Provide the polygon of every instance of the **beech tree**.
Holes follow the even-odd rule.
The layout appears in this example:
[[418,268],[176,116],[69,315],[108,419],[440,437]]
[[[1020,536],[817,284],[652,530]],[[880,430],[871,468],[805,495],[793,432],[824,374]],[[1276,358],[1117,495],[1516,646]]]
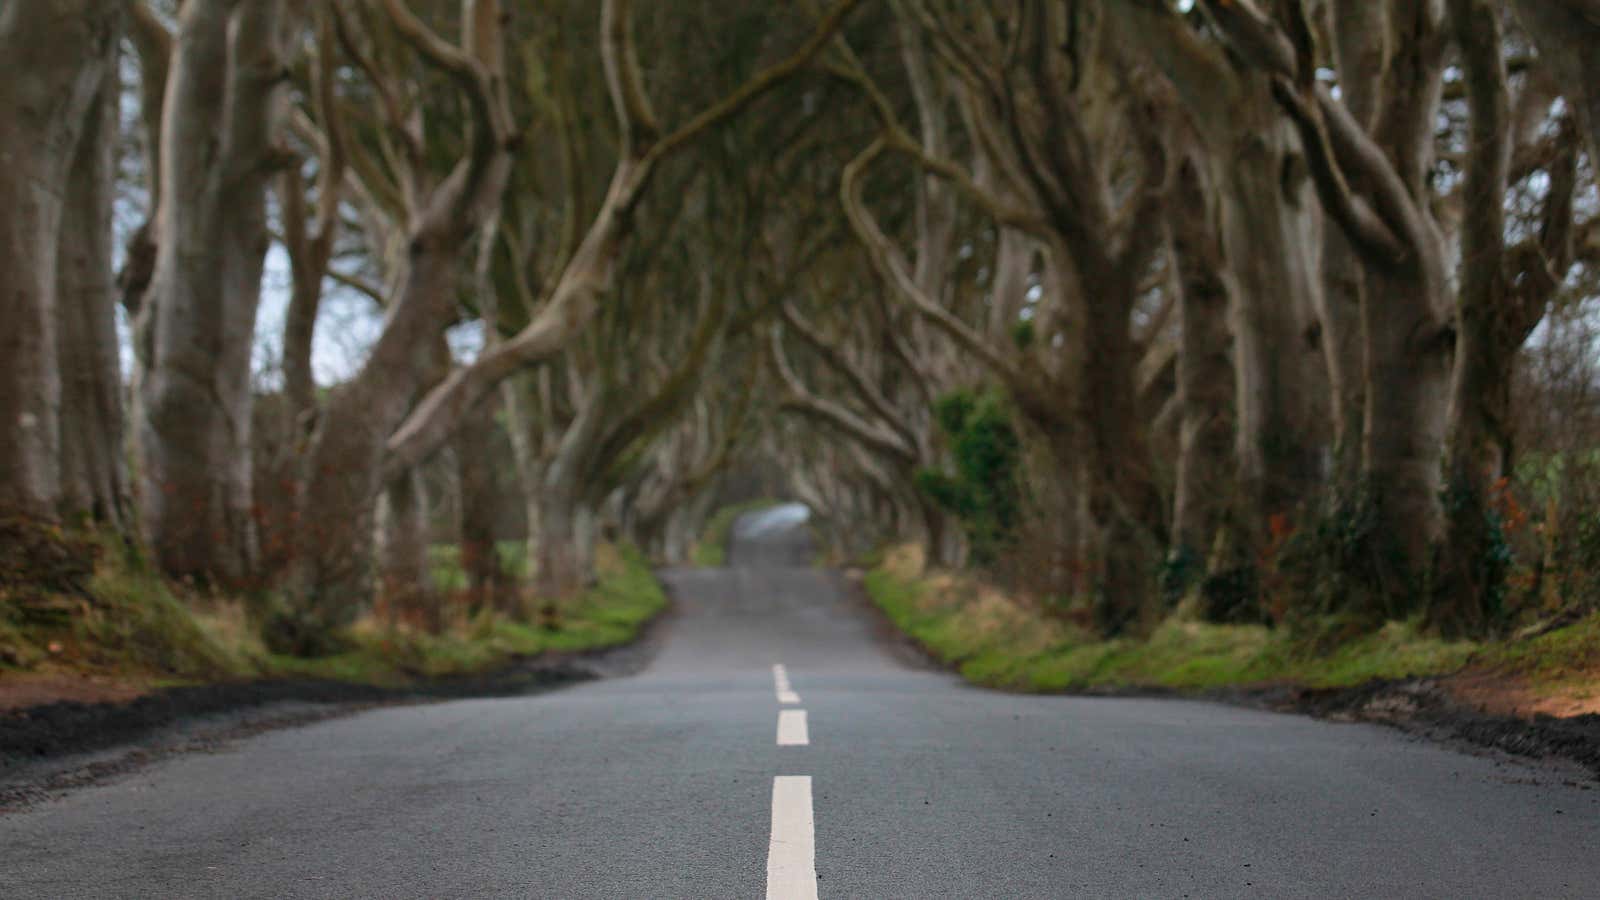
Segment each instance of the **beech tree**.
[[257,552],[250,464],[250,360],[263,263],[267,247],[266,192],[270,176],[281,163],[279,130],[283,114],[287,41],[294,25],[282,0],[193,0],[182,7],[163,104],[153,270],[139,309],[140,374],[138,388],[139,507],[144,531],[157,560],[168,574],[240,582],[251,572]]
[[[1529,335],[1571,262],[1572,177],[1566,174],[1571,151],[1556,150],[1544,205],[1544,226],[1515,250],[1506,246],[1504,204],[1515,148],[1498,12],[1488,3],[1425,3],[1367,12],[1368,30],[1340,41],[1346,61],[1387,55],[1375,105],[1377,119],[1365,126],[1314,77],[1310,23],[1300,17],[1285,30],[1248,2],[1205,4],[1241,53],[1270,78],[1275,97],[1299,129],[1319,198],[1366,267],[1362,307],[1366,380],[1361,474],[1384,535],[1400,552],[1378,554],[1374,560],[1375,602],[1391,604],[1415,596],[1438,547],[1447,548],[1430,604],[1433,618],[1452,630],[1479,628],[1494,604],[1483,560],[1483,493],[1502,472],[1504,453],[1493,437],[1497,422],[1506,421],[1510,358]],[[1431,179],[1436,154],[1434,128],[1448,55],[1453,46],[1461,55],[1472,124],[1463,167],[1464,215],[1460,228],[1462,269],[1459,289],[1451,273],[1450,224],[1439,221]],[[1542,97],[1536,85],[1526,88],[1535,104]]]
[[109,333],[110,123],[115,114],[120,3],[85,0],[8,4],[0,13],[0,47],[16,69],[0,88],[0,204],[0,321],[0,423],[0,506],[41,517],[88,515],[116,523],[122,510],[120,462],[116,441],[121,419],[115,379],[115,346]]

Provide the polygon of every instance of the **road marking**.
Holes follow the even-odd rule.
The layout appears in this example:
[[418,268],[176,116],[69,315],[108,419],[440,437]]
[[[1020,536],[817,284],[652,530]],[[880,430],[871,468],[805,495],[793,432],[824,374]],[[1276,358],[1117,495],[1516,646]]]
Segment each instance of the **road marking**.
[[776,776],[773,783],[771,832],[767,870],[767,900],[818,900],[818,889],[815,865],[814,822],[812,799],[812,780],[810,776]]
[[782,664],[774,664],[773,669],[777,698],[781,704],[800,704],[800,697],[793,689],[789,681],[786,669]]
[[802,709],[786,709],[780,711],[777,730],[777,746],[805,746],[809,744],[807,717],[806,711]]

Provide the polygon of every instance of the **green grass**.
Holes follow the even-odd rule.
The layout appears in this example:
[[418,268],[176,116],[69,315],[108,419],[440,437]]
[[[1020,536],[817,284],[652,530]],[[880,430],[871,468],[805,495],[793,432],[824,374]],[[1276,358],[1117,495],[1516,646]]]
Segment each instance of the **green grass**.
[[745,513],[763,510],[779,505],[783,501],[767,498],[762,498],[720,508],[708,519],[700,537],[690,554],[691,562],[698,567],[719,567],[726,564],[727,546],[734,521]]
[[643,555],[630,546],[600,552],[596,586],[561,607],[556,627],[512,620],[497,614],[484,614],[473,621],[436,635],[421,631],[389,627],[356,628],[351,632],[351,649],[333,656],[309,660],[275,655],[268,657],[270,673],[380,684],[399,684],[413,679],[482,674],[502,667],[516,659],[548,652],[596,650],[624,644],[635,638],[642,627],[667,607],[667,599]]
[[[430,571],[435,589],[447,592],[464,591],[469,587],[469,580],[460,560],[460,546],[456,544],[432,544],[428,549]],[[527,555],[527,544],[522,541],[496,541],[496,550],[503,571],[515,580],[524,581],[531,577],[532,571]]]
[[211,628],[159,578],[141,566],[125,563],[99,566],[89,588],[94,599],[72,622],[75,645],[89,660],[112,668],[127,667],[188,679],[207,679],[251,674],[253,666],[249,653],[230,639],[226,629]]
[[[183,594],[117,546],[104,545],[87,586],[87,596],[52,597],[25,610],[0,591],[0,673],[83,673],[154,686],[254,678],[306,677],[395,686],[417,679],[488,673],[517,659],[550,651],[586,651],[627,643],[668,604],[644,556],[631,547],[597,549],[597,582],[590,590],[562,605],[554,625],[514,621],[499,613],[485,613],[435,634],[365,618],[343,637],[347,650],[327,657],[306,659],[269,653],[257,635],[245,599]],[[429,560],[442,590],[460,590],[466,583],[454,547],[434,547]],[[511,574],[527,573],[521,542],[503,542],[498,548]]]
[[1465,641],[1445,641],[1422,633],[1415,623],[1394,623],[1321,652],[1282,629],[1203,623],[1175,614],[1143,639],[1099,640],[1080,628],[959,578],[912,578],[885,562],[867,573],[864,585],[873,600],[900,629],[971,682],[1004,689],[1042,692],[1141,687],[1197,691],[1231,686],[1288,683],[1320,688],[1351,686],[1372,680],[1447,674],[1490,660],[1540,660],[1523,668],[1536,673],[1540,664],[1560,673],[1572,673],[1574,660],[1600,661],[1600,616],[1529,642],[1486,645]]
[[248,653],[208,623],[120,542],[95,535],[58,531],[51,539],[62,554],[74,554],[83,560],[85,577],[71,587],[61,584],[47,586],[30,580],[30,573],[20,571],[11,589],[0,589],[0,672],[47,672],[136,673],[150,681],[182,681],[227,678],[252,673],[253,665]]
[[1477,666],[1519,679],[1537,694],[1552,694],[1580,684],[1594,690],[1594,673],[1600,670],[1600,614],[1588,616],[1567,627],[1557,629],[1523,640],[1490,646],[1475,662]]

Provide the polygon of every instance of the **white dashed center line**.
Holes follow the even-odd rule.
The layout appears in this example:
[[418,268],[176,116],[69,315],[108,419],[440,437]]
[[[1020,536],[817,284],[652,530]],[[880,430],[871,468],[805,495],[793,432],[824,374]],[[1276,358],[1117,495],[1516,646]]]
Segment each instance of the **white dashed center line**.
[[771,832],[767,870],[767,900],[818,900],[818,889],[815,865],[814,824],[812,801],[812,780],[810,776],[776,776],[773,783]]
[[793,691],[789,681],[786,669],[782,664],[774,664],[773,670],[778,701],[783,704],[797,704],[801,701],[799,695]]
[[807,714],[805,710],[785,709],[780,712],[778,723],[776,740],[778,746],[805,746],[809,744]]

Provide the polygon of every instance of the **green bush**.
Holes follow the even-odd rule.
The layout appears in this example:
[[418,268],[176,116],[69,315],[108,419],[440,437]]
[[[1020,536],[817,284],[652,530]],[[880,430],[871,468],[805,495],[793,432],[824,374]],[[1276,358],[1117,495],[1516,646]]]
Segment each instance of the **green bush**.
[[934,408],[936,419],[949,444],[954,468],[951,473],[926,467],[916,474],[917,488],[960,521],[967,536],[975,563],[990,565],[1014,541],[1021,516],[1020,469],[1022,463],[1021,444],[1003,400],[996,392],[954,391],[939,399]]

